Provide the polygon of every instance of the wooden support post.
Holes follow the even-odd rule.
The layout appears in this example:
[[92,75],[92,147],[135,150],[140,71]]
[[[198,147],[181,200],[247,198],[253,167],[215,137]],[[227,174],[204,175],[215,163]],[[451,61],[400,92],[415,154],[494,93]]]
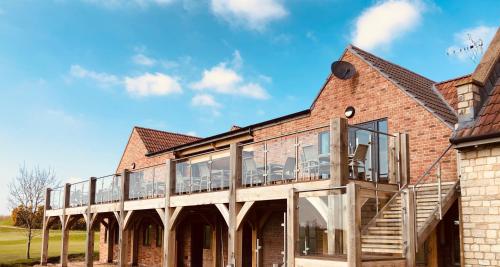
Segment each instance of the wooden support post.
[[393,137],[388,137],[389,152],[388,159],[388,165],[389,173],[388,182],[391,184],[397,184],[399,181],[398,177],[399,173],[398,163],[399,159],[399,133],[395,133]]
[[114,228],[117,227],[117,223],[114,223],[112,219],[108,218],[107,229],[107,239],[107,260],[106,258],[107,263],[112,263],[114,256],[113,258],[115,239],[115,232]]
[[416,266],[416,250],[417,238],[416,234],[417,230],[416,220],[415,216],[416,216],[414,192],[412,188],[408,188],[403,191],[403,196],[402,196],[404,216],[403,225],[403,237],[404,243],[406,247],[405,251],[406,253],[405,257],[407,262],[406,267],[412,267]]
[[68,228],[66,224],[67,224],[66,209],[69,205],[70,193],[70,185],[71,184],[67,183],[64,185],[63,204],[63,213],[61,221],[62,228],[61,247],[60,265],[63,267],[66,267],[68,263],[68,252],[69,230],[69,226]]
[[361,209],[359,200],[360,196],[359,191],[359,185],[350,182],[347,186],[347,208],[348,218],[347,227],[348,231],[347,236],[347,256],[348,266],[353,267],[357,267],[361,266],[362,262],[361,239],[360,227],[361,223]]
[[287,227],[286,232],[287,232],[286,243],[287,248],[286,251],[286,262],[285,267],[295,267],[295,251],[296,241],[298,238],[298,194],[294,188],[290,188],[287,200],[287,219],[286,223]]
[[45,195],[44,216],[43,214],[42,239],[41,258],[40,262],[42,266],[47,266],[48,250],[49,235],[50,229],[49,231],[48,226],[49,218],[46,217],[46,210],[49,208],[50,204],[50,194],[51,190],[50,188],[46,188]]
[[131,225],[131,243],[130,241],[131,247],[131,260],[132,266],[137,266],[138,264],[139,254],[138,256],[139,248],[139,239],[140,225],[135,223]]
[[174,267],[176,262],[175,234],[175,231],[170,224],[170,220],[172,216],[173,211],[170,207],[170,198],[171,194],[175,191],[175,181],[176,167],[175,162],[171,159],[166,159],[166,170],[165,183],[166,187],[165,192],[165,205],[163,223],[164,228],[163,255],[163,267]]
[[241,155],[242,151],[240,146],[236,143],[232,143],[230,146],[230,166],[229,207],[229,215],[228,238],[228,266],[241,267],[242,263],[241,239],[242,231],[237,229],[237,215],[241,208],[241,204],[236,202],[236,189],[241,186]]
[[119,249],[118,266],[123,267],[127,265],[127,251],[126,247],[128,242],[127,237],[129,236],[124,232],[126,231],[125,226],[125,220],[126,214],[124,208],[124,202],[128,200],[129,186],[129,172],[126,168],[121,176],[120,183],[120,191],[121,189],[120,196],[120,209],[118,221],[119,233]]
[[93,218],[96,215],[91,213],[91,205],[93,205],[95,200],[96,178],[92,176],[89,180],[89,186],[88,205],[87,210],[86,233],[86,241],[85,258],[85,262],[86,266],[91,267],[93,266],[94,246],[94,231],[92,226]]
[[330,169],[331,177],[330,181],[332,186],[339,186],[344,185],[348,183],[348,176],[349,172],[348,165],[348,126],[347,119],[341,118],[333,118],[330,123]]
[[410,184],[410,162],[409,141],[409,135],[406,133],[402,133],[404,134],[400,134],[400,152],[401,180],[401,186],[403,186],[407,184]]

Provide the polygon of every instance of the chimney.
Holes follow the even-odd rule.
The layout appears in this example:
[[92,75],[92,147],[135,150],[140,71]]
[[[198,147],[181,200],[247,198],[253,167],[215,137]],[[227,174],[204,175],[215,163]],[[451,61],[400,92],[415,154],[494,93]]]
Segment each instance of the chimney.
[[470,78],[459,84],[456,84],[456,89],[458,101],[458,105],[459,127],[464,126],[475,119],[479,112],[484,102],[493,88],[497,80],[500,76],[500,27],[496,33],[489,46]]

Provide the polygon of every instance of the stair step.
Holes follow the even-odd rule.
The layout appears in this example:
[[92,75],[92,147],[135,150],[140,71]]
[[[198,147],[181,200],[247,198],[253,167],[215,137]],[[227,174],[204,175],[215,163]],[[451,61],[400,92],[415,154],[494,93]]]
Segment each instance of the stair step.
[[376,219],[377,224],[379,222],[401,222],[401,220],[399,219],[389,219],[383,218],[380,218]]
[[399,245],[401,244],[401,240],[397,240],[383,239],[363,239],[362,237],[362,244],[392,244]]
[[398,254],[402,253],[402,249],[382,249],[370,248],[366,248],[362,247],[362,252],[367,253],[389,253]]
[[402,244],[379,244],[363,243],[362,246],[362,248],[372,248],[389,249],[402,249]]
[[362,238],[365,239],[385,240],[402,240],[402,237],[398,235],[397,236],[391,235],[362,235]]

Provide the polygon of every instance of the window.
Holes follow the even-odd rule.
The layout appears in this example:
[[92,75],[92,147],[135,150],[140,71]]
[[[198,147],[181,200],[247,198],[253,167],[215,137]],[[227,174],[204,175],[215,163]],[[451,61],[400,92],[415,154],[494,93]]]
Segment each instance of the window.
[[318,150],[319,155],[325,155],[329,154],[330,150],[330,135],[329,131],[323,131],[325,132],[320,132],[318,136],[319,140],[319,146],[318,144],[319,152]]
[[212,229],[210,225],[204,225],[203,228],[203,249],[209,249],[211,248],[212,238]]
[[162,227],[158,225],[156,231],[157,229],[156,234],[156,247],[161,247],[162,245],[163,237],[164,233],[163,235],[163,229]]
[[352,127],[349,128],[349,153],[353,154],[358,144],[365,144],[369,146],[366,157],[365,165],[366,171],[365,176],[367,180],[376,181],[387,181],[388,177],[388,136],[383,134],[375,133],[378,132],[388,133],[387,119],[380,120],[364,123],[355,126],[370,130],[370,131]]
[[151,239],[152,225],[150,224],[143,229],[143,246],[150,246],[151,244]]

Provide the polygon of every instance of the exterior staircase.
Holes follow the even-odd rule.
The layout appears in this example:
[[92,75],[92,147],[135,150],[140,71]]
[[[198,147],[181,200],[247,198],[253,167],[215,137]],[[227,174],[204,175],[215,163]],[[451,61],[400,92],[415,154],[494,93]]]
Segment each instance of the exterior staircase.
[[[370,255],[385,255],[404,256],[406,247],[404,239],[403,216],[406,211],[403,207],[401,197],[401,192],[395,194],[370,222],[366,225],[362,231],[361,241],[362,245],[362,253]],[[435,183],[421,184],[417,186],[409,186],[407,190],[413,190],[415,193],[415,217],[417,229],[417,246],[421,245],[436,226],[454,202],[457,196],[457,186],[458,182],[444,182],[440,184]]]

